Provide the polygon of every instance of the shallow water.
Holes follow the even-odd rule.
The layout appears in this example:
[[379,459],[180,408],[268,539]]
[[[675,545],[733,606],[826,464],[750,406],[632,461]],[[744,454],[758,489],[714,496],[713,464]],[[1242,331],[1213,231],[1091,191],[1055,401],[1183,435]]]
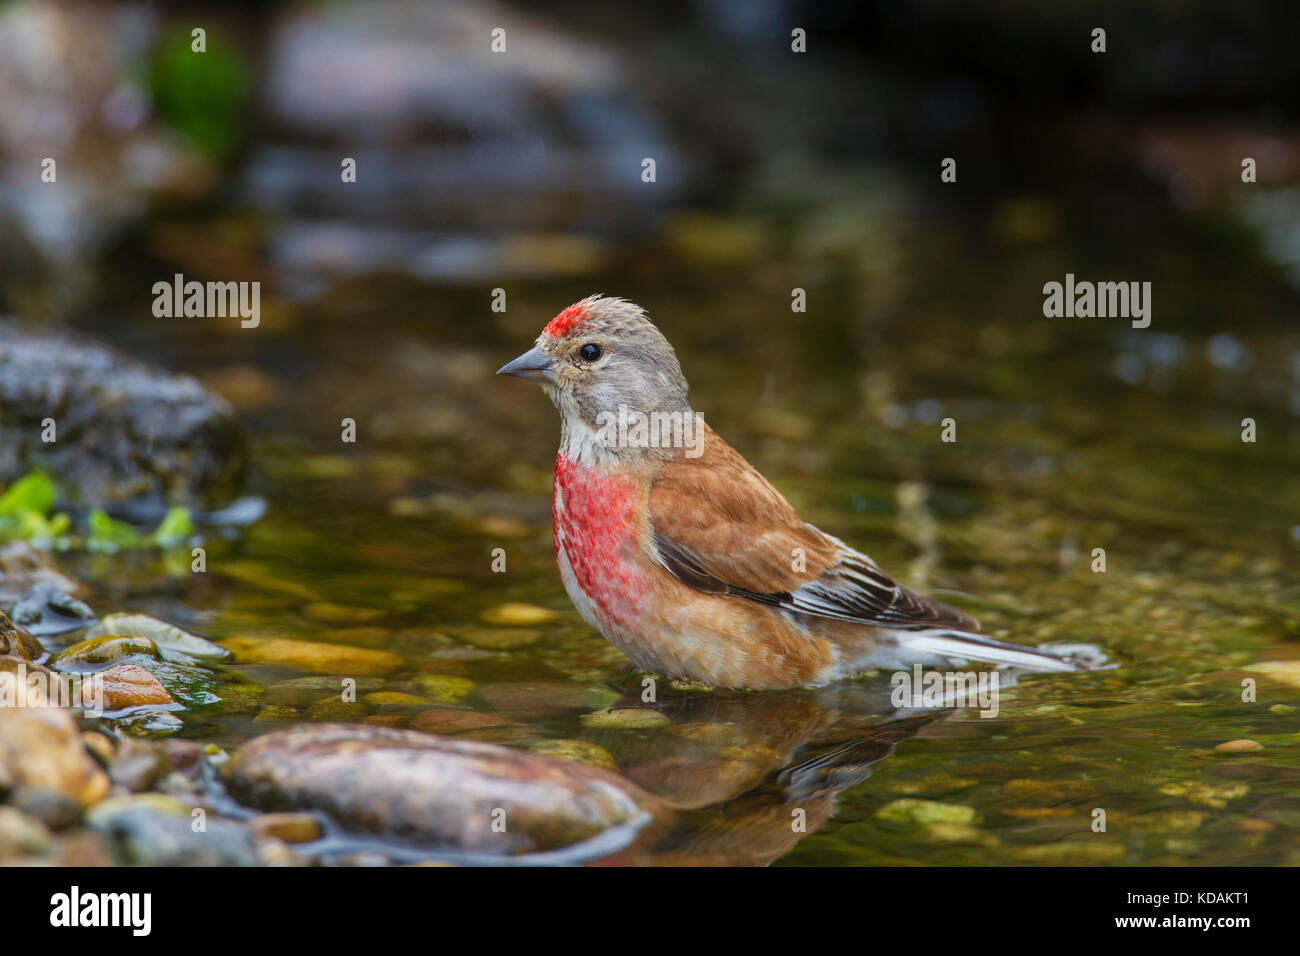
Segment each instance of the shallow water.
[[[1300,535],[1300,345],[1284,288],[1269,265],[1171,219],[1101,251],[1088,243],[1091,221],[1017,245],[993,226],[1019,209],[933,219],[898,199],[890,208],[829,225],[812,216],[793,233],[769,215],[669,224],[668,239],[621,252],[609,268],[580,281],[518,283],[504,315],[490,312],[488,289],[439,290],[399,278],[345,281],[315,300],[273,302],[257,331],[151,319],[97,330],[115,342],[199,375],[236,401],[250,426],[267,517],[234,541],[209,541],[208,574],[162,578],[152,565],[124,574],[125,559],[80,559],[99,592],[96,610],[129,604],[215,637],[282,637],[382,649],[402,655],[404,670],[363,684],[362,692],[401,691],[490,715],[469,736],[605,761],[680,808],[680,815],[640,843],[632,859],[675,862],[886,863],[1300,864],[1300,587],[1295,583]],[[785,492],[805,518],[867,552],[910,586],[939,593],[980,617],[986,633],[1024,643],[1095,642],[1118,666],[1088,675],[1034,675],[1003,691],[996,718],[965,710],[899,717],[888,704],[888,674],[789,695],[673,692],[660,699],[664,726],[610,731],[580,719],[641,688],[624,659],[576,616],[553,564],[549,516],[550,470],[559,428],[553,408],[533,386],[492,376],[558,308],[599,288],[640,302],[678,348],[697,410]],[[190,710],[183,733],[229,746],[288,721],[379,717],[400,726],[421,706],[325,707],[326,692],[293,669],[232,664],[212,686],[223,702]],[[1066,273],[1118,279],[1115,264],[1155,246],[1155,322],[1143,331],[1114,319],[1045,319],[1039,286]],[[494,610],[516,601],[556,612],[526,626],[494,623]],[[792,287],[809,287],[809,312],[789,312]],[[1243,738],[1263,748],[1229,755],[1215,746]],[[733,250],[725,237],[757,232],[765,242]],[[342,418],[357,420],[358,442],[339,441]],[[956,419],[957,442],[940,442],[940,419]],[[1241,419],[1257,419],[1258,441],[1241,442]],[[505,548],[507,571],[492,572],[493,548]],[[1258,679],[1257,700],[1242,701],[1246,677]]]

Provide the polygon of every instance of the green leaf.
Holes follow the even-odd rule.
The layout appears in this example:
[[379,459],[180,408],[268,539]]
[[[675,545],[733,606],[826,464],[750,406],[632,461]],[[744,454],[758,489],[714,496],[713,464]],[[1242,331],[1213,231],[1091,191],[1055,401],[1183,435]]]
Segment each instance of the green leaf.
[[29,511],[43,515],[49,512],[54,504],[56,492],[53,482],[42,472],[32,471],[11,486],[0,498],[0,515],[18,515],[22,512]]
[[130,525],[113,519],[100,509],[95,509],[88,517],[89,536],[87,540],[88,547],[93,550],[113,551],[123,547],[131,547],[140,543],[140,534]]
[[254,86],[252,67],[233,45],[226,43],[209,29],[205,53],[197,54],[192,50],[192,38],[188,30],[183,29],[161,40],[147,79],[155,112],[164,122],[187,138],[205,154],[218,158],[228,155],[238,144],[243,133],[244,104]]
[[194,528],[188,508],[180,506],[172,506],[153,533],[152,538],[154,542],[160,545],[174,544],[184,540],[194,533]]

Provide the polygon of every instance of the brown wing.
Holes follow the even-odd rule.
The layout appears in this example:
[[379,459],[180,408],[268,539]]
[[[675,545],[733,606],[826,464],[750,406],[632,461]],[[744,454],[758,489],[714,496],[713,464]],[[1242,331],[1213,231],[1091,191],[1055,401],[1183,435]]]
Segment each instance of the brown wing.
[[802,614],[897,628],[947,627],[975,631],[979,624],[970,616],[933,599],[919,596],[895,583],[871,559],[799,519],[791,505],[751,465],[707,428],[701,457],[681,457],[663,467],[651,488],[650,515],[654,543],[660,562],[684,584],[707,593],[730,594]]

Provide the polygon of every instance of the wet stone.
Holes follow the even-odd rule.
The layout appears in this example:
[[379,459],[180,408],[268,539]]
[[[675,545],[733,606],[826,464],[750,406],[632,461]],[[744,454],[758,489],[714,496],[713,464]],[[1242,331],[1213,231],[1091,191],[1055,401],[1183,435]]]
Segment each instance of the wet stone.
[[610,730],[636,730],[653,729],[670,726],[672,722],[668,716],[653,708],[641,708],[626,707],[613,708],[582,715],[580,719],[581,724],[589,729]]
[[118,728],[122,733],[137,737],[155,739],[169,736],[178,732],[183,728],[183,720],[173,713],[151,711],[143,712],[116,719]]
[[83,810],[82,806],[68,794],[50,787],[20,787],[9,794],[9,804],[34,819],[39,821],[51,831],[61,831],[73,826],[80,821]]
[[[47,583],[68,593],[76,593],[80,588],[78,582],[58,571],[53,565],[47,555],[23,541],[13,541],[0,546],[0,604],[10,604],[19,600],[22,595],[38,584]],[[0,479],[0,485],[8,483]]]
[[1067,841],[1016,848],[1013,855],[1022,862],[1052,865],[1110,865],[1124,862],[1126,854],[1125,846],[1115,843],[1097,841]]
[[87,753],[76,725],[69,711],[50,709],[0,708],[0,778],[7,779],[9,787],[49,788],[62,793],[83,807],[91,805],[108,793],[109,779],[95,760]]
[[497,710],[521,720],[533,720],[562,717],[583,712],[599,704],[597,692],[579,684],[561,681],[511,681],[481,685],[480,692],[484,699]]
[[423,693],[436,703],[456,704],[466,700],[475,690],[475,682],[466,678],[437,674],[422,673],[415,676],[414,681]]
[[533,733],[528,727],[500,716],[460,708],[434,708],[420,713],[413,718],[410,724],[412,730],[428,733],[463,736],[476,740],[498,743],[525,739]]
[[[58,332],[27,330],[12,322],[0,320],[0,447],[6,452],[0,460],[0,485],[7,485],[37,465],[58,476],[60,487],[74,505],[90,506],[146,499],[195,506],[226,501],[237,493],[244,471],[244,441],[234,409],[190,377],[165,373],[90,340]],[[60,419],[77,423],[76,437],[49,443],[41,442],[41,422],[57,407]]]
[[376,714],[366,716],[362,721],[363,724],[394,728],[404,728],[408,726],[411,721],[409,717],[402,715],[383,715]]
[[345,691],[361,695],[381,690],[385,683],[379,678],[353,678],[346,687],[342,677],[308,676],[280,682],[269,688],[266,695],[270,701],[297,707],[308,706],[316,702],[331,698],[342,700]]
[[142,666],[131,662],[121,662],[95,675],[98,679],[102,679],[104,706],[105,711],[119,711],[140,707],[179,706],[159,678]]
[[320,640],[339,644],[370,648],[384,648],[392,642],[392,633],[389,629],[373,626],[359,626],[346,628],[329,629],[318,632],[315,636]]
[[86,731],[81,736],[86,749],[105,769],[110,765],[116,750],[114,741],[105,734],[95,731]]
[[166,768],[166,755],[159,745],[144,741],[128,738],[121,741],[109,767],[110,779],[116,784],[134,792],[142,792],[152,789],[162,776]]
[[337,696],[322,699],[311,705],[307,710],[307,718],[314,721],[344,721],[360,719],[366,712],[366,708],[362,703],[354,701],[347,701]]
[[187,662],[211,660],[225,660],[231,657],[230,651],[206,639],[190,633],[174,625],[143,614],[113,614],[106,617],[84,635],[87,640],[108,635],[146,638],[152,641],[165,659]]
[[382,714],[396,714],[417,713],[428,708],[432,702],[427,698],[416,695],[393,691],[383,691],[365,695],[362,699],[363,704],[371,712]]
[[1236,739],[1238,740],[1227,741],[1219,744],[1214,748],[1216,752],[1231,754],[1252,753],[1261,751],[1265,749],[1263,745],[1255,741],[1247,739]]
[[81,672],[100,669],[101,666],[137,656],[159,659],[160,655],[157,645],[147,637],[105,635],[87,639],[66,648],[54,656],[50,662],[53,667],[66,672]]
[[0,655],[17,657],[29,661],[43,657],[44,650],[38,640],[24,628],[16,625],[7,615],[0,611]]
[[552,739],[537,742],[529,746],[530,752],[578,762],[610,770],[618,770],[617,765],[612,755],[606,749],[588,741],[577,739]]
[[1295,687],[1300,687],[1300,660],[1276,660],[1259,662],[1246,668],[1249,671],[1262,673],[1274,680]]
[[335,624],[369,622],[383,617],[385,613],[382,609],[348,606],[326,602],[312,602],[301,607],[303,615],[313,621]]
[[884,824],[897,826],[940,824],[951,824],[968,826],[976,821],[978,815],[972,807],[913,798],[901,798],[883,806],[876,812],[875,819]]
[[204,757],[204,748],[196,742],[188,740],[166,740],[163,745],[167,763],[172,772],[194,777],[200,772]]
[[[612,829],[641,821],[643,812],[658,805],[631,783],[593,767],[488,744],[369,726],[299,726],[268,734],[243,746],[221,772],[229,793],[246,804],[267,811],[318,809],[352,832],[395,838],[430,851],[456,851],[499,856],[570,847]],[[493,832],[493,812],[502,809],[508,822],[505,832]]]
[[234,653],[238,663],[279,665],[293,668],[310,673],[361,677],[383,676],[402,669],[405,665],[403,659],[397,655],[387,651],[333,644],[285,639],[229,638],[223,644]]
[[542,640],[544,634],[540,630],[508,627],[496,628],[467,628],[456,631],[456,636],[475,647],[486,650],[511,650],[533,645]]
[[515,602],[500,605],[481,613],[481,619],[488,625],[518,627],[534,627],[556,620],[559,616],[557,612],[540,606]]
[[44,666],[20,657],[10,656],[0,656],[0,708],[42,708],[73,703],[73,689],[68,678]]
[[52,840],[50,832],[42,822],[12,806],[0,806],[0,862],[12,862],[28,857],[44,856],[52,849]]
[[208,815],[204,830],[197,832],[192,827],[191,808],[172,798],[157,794],[139,794],[104,801],[87,814],[87,823],[101,834],[114,861],[121,865],[142,866],[255,866],[261,864],[250,832],[242,826]]
[[95,613],[84,603],[49,581],[40,581],[25,591],[15,604],[12,613],[13,621],[34,635],[43,636],[59,634],[91,625],[95,620]]
[[298,719],[298,710],[284,705],[271,705],[263,708],[253,718],[256,722],[279,721],[292,721]]

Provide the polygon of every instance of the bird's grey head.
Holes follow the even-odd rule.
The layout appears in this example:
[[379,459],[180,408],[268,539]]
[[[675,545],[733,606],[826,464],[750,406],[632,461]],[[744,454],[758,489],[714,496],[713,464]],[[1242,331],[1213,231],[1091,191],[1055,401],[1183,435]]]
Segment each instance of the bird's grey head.
[[672,346],[646,316],[643,309],[622,299],[594,295],[563,310],[545,326],[533,349],[501,368],[499,373],[539,382],[565,417],[595,429],[603,419],[602,414],[669,412],[689,413],[688,388]]

